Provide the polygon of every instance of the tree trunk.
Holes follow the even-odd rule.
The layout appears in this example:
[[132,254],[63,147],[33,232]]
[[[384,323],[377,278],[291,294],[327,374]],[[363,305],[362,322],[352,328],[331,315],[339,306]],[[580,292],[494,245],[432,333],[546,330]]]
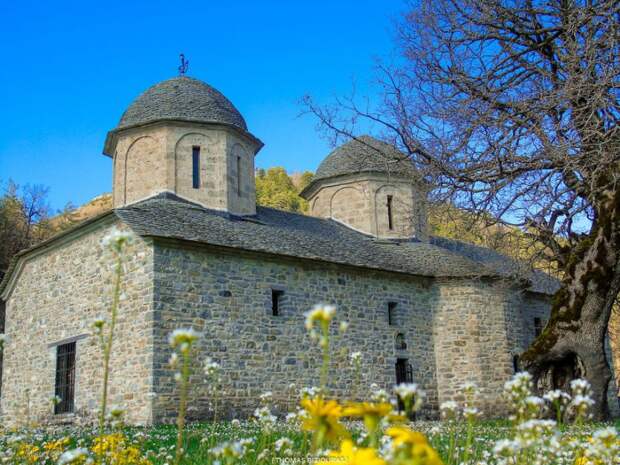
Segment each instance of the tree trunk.
[[618,223],[618,194],[610,195],[597,211],[605,213],[593,227],[590,235],[579,242],[576,247],[566,251],[562,287],[554,296],[550,319],[542,333],[519,359],[520,365],[531,373],[537,383],[542,379],[550,379],[553,388],[567,389],[571,377],[584,377],[592,384],[592,397],[595,402],[592,412],[595,419],[604,419],[608,417],[607,391],[611,373],[605,351],[605,339],[612,309],[620,288],[620,237]]

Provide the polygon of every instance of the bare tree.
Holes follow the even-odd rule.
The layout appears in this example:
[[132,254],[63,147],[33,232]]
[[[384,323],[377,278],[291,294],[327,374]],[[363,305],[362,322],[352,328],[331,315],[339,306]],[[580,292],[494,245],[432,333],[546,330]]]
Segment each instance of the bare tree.
[[548,374],[558,382],[583,371],[593,387],[597,418],[607,413],[606,392],[611,375],[604,351],[604,340],[612,307],[620,288],[620,222],[619,147],[620,1],[582,0],[419,0],[401,20],[397,29],[402,56],[394,66],[379,66],[383,101],[378,105],[361,104],[353,97],[338,100],[334,106],[320,106],[306,97],[307,108],[319,118],[321,126],[334,136],[356,137],[360,123],[375,125],[373,130],[410,156],[413,163],[437,186],[434,195],[487,219],[520,227],[524,234],[542,246],[537,248],[556,264],[563,282],[553,301],[551,317],[543,333],[520,358],[521,365],[539,379]]

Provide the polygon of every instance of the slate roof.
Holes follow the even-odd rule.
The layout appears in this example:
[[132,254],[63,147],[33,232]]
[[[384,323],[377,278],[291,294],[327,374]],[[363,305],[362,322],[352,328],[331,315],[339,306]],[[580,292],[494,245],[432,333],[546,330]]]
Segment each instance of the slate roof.
[[416,242],[381,241],[350,229],[334,221],[257,206],[257,215],[249,218],[232,216],[226,213],[207,209],[189,202],[180,200],[172,194],[161,194],[144,201],[115,210],[116,215],[133,229],[138,235],[179,239],[219,246],[322,261],[374,269],[426,276],[470,276],[493,275],[494,272],[463,256],[432,244]]
[[[163,193],[137,203],[108,212],[84,222],[74,228],[28,250],[20,252],[16,259],[50,243],[62,236],[112,215],[116,216],[139,235],[182,240],[222,247],[385,271],[430,277],[505,277],[530,280],[532,292],[551,294],[558,288],[558,281],[542,272],[523,271],[516,262],[507,257],[488,249],[444,238],[432,237],[430,242],[379,240],[351,229],[334,221],[257,206],[257,215],[250,217],[241,217],[209,209],[182,199],[171,193]],[[15,259],[0,286],[0,293],[4,290],[17,262]]]
[[162,120],[177,120],[229,124],[247,132],[247,125],[241,114],[234,106],[221,92],[202,81],[185,76],[179,76],[153,85],[136,98],[123,114],[116,129],[120,129],[150,122]]
[[419,178],[419,174],[415,169],[405,154],[397,150],[392,146],[371,136],[364,135],[357,138],[358,140],[353,139],[333,150],[320,164],[312,181],[313,182],[332,177],[363,172],[376,172],[394,174],[414,178]]
[[531,285],[529,291],[547,294],[553,294],[558,290],[560,285],[559,281],[546,273],[539,270],[533,270],[524,263],[521,263],[513,259],[491,249],[442,237],[431,237],[430,242],[435,245],[464,256],[493,270],[499,275],[506,277],[522,278],[530,281]]

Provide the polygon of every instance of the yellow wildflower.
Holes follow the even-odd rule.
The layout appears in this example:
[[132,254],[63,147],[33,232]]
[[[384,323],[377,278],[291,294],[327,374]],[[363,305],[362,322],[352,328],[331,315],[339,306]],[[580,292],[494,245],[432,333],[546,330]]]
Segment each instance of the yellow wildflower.
[[387,465],[386,461],[378,456],[375,449],[371,448],[356,448],[351,440],[346,440],[341,443],[340,451],[333,451],[329,452],[327,460],[321,460],[314,463],[317,465],[327,463],[346,465]]
[[326,327],[329,323],[335,314],[335,307],[328,305],[317,305],[305,314],[306,318],[305,325],[307,330],[312,330],[315,322],[318,322],[322,327]]
[[421,432],[413,431],[408,428],[400,426],[395,426],[387,429],[386,434],[392,437],[394,446],[398,447],[402,445],[408,445],[423,444],[427,442],[426,438]]
[[302,424],[302,428],[307,431],[314,432],[316,440],[315,445],[320,446],[324,439],[334,442],[341,438],[347,436],[346,430],[339,420],[343,413],[342,407],[336,401],[332,400],[327,401],[320,397],[314,398],[306,398],[301,401],[301,405],[307,413]]
[[399,427],[392,427],[387,429],[386,434],[393,438],[393,445],[398,463],[403,463],[419,465],[444,465],[437,453],[428,442],[425,436],[421,433],[409,429],[405,427],[397,426]]
[[360,402],[348,404],[344,410],[344,415],[347,416],[363,417],[369,415],[380,417],[384,417],[388,415],[392,412],[392,404],[385,402],[376,403],[366,402]]
[[375,433],[381,419],[391,414],[393,409],[391,404],[384,402],[373,403],[367,402],[360,402],[356,403],[350,403],[344,410],[344,416],[360,417],[363,418],[364,423],[369,433]]
[[110,465],[151,465],[150,461],[142,456],[140,450],[136,447],[128,444],[126,437],[120,433],[114,433],[95,438],[92,448],[92,451],[99,457],[106,457],[106,463]]
[[26,442],[21,442],[17,448],[16,455],[23,463],[28,464],[34,464],[39,463],[40,453],[41,449],[37,446]]
[[64,452],[70,444],[71,440],[68,436],[60,439],[48,441],[43,444],[43,448],[50,458],[57,460],[62,452]]

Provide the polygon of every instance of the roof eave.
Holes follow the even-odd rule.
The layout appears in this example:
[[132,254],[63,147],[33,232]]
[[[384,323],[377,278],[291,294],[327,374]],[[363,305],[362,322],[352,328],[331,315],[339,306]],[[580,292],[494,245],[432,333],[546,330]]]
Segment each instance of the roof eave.
[[159,118],[144,122],[115,128],[107,133],[106,139],[104,143],[103,154],[113,158],[119,134],[125,131],[137,128],[146,127],[164,122],[181,122],[223,127],[233,130],[248,139],[255,147],[254,156],[260,151],[264,145],[262,141],[247,130],[233,124],[215,121],[207,121],[190,118]]
[[83,221],[31,247],[18,252],[12,259],[10,264],[0,284],[0,298],[5,301],[8,297],[8,294],[22,266],[23,260],[43,249],[51,247],[57,243],[62,243],[63,239],[67,239],[71,236],[79,232],[87,232],[90,226],[102,221],[108,217],[116,216],[114,210],[109,210],[105,212]]

